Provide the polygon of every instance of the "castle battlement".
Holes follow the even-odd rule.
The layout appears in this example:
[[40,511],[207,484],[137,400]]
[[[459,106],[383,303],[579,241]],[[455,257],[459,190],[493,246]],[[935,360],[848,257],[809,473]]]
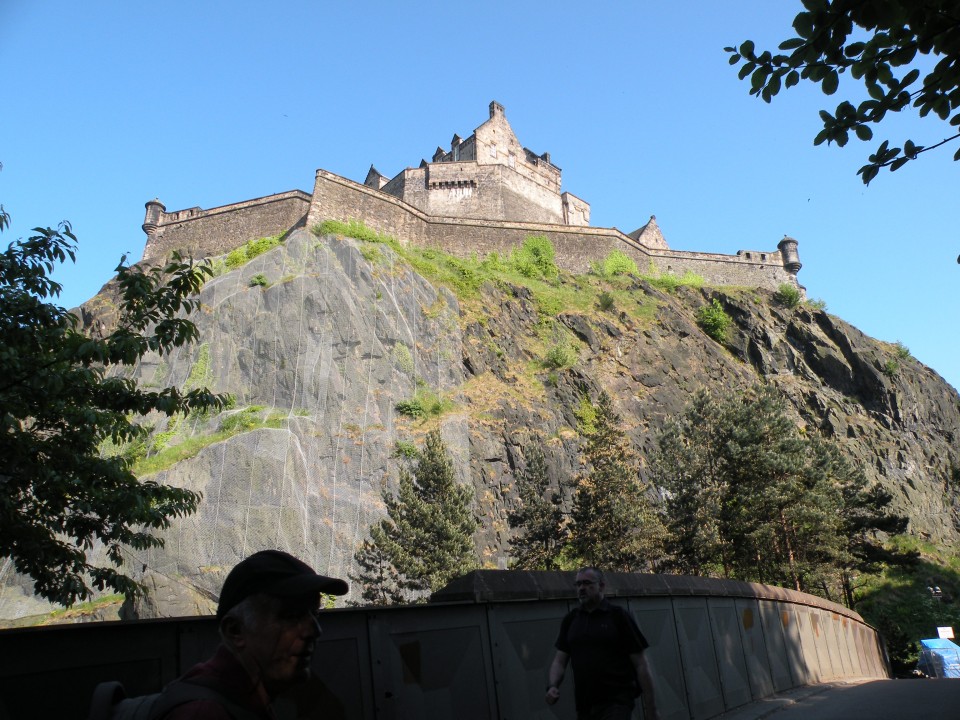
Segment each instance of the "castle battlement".
[[538,154],[521,145],[506,118],[503,106],[491,101],[488,118],[465,140],[454,134],[448,150],[438,147],[429,163],[423,159],[417,168],[407,167],[388,180],[372,164],[362,184],[318,168],[312,194],[295,190],[206,210],[196,207],[168,213],[158,199],[147,203],[143,228],[148,237],[143,260],[157,259],[176,249],[207,256],[223,254],[251,239],[279,234],[300,227],[311,228],[325,220],[360,220],[376,231],[396,237],[403,244],[438,248],[461,257],[498,252],[505,255],[531,234],[544,234],[555,244],[557,265],[571,272],[584,272],[615,249],[633,258],[640,268],[680,274],[690,271],[704,277],[708,283],[776,288],[785,282],[802,289],[795,278],[801,266],[795,240],[785,237],[773,251],[740,250],[734,255],[671,250],[654,218],[628,235],[617,229],[589,227],[590,204],[568,192],[561,192],[561,171],[547,152]]

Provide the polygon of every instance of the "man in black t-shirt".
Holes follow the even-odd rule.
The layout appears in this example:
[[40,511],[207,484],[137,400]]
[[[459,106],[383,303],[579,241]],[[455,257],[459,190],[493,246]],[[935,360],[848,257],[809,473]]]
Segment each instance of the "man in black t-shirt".
[[632,617],[626,610],[611,604],[604,597],[605,586],[603,575],[598,569],[588,567],[578,571],[576,582],[580,606],[564,616],[556,643],[557,652],[550,668],[546,700],[550,706],[559,700],[559,690],[568,662],[572,661],[575,680],[575,700],[578,720],[630,720],[635,697],[640,694],[645,720],[658,720],[649,668],[643,654],[648,644]]

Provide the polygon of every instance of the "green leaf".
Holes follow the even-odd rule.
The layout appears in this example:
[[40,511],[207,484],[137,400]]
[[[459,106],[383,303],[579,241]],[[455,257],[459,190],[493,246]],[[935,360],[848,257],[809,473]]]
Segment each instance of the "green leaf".
[[800,79],[800,74],[796,70],[792,70],[794,71],[789,72],[785,80],[785,87],[788,88],[792,87],[798,84]]
[[844,48],[844,53],[848,58],[852,58],[860,55],[863,51],[867,44],[863,42],[856,42],[851,44]]
[[822,89],[825,94],[830,95],[834,94],[838,88],[839,82],[839,77],[836,71],[831,70],[827,73],[822,82]]
[[804,39],[808,39],[813,35],[814,19],[812,13],[799,13],[794,19],[793,26],[800,38]]
[[753,55],[755,47],[755,45],[752,41],[748,40],[741,44],[740,49],[740,54],[744,56],[749,57]]
[[909,161],[909,158],[905,157],[901,157],[892,163],[890,166],[891,173],[897,170]]
[[741,59],[741,55],[735,53],[734,52],[729,59],[729,64],[732,65],[736,65]]
[[879,171],[879,167],[873,164],[862,166],[858,171],[857,174],[861,175],[862,180],[865,185],[869,185],[870,181],[876,177]]
[[752,62],[746,62],[741,68],[738,74],[739,79],[742,80],[752,73],[756,67],[756,64]]
[[804,45],[806,41],[802,38],[797,37],[786,40],[777,47],[782,50],[789,50],[798,48]]
[[769,74],[769,70],[766,68],[761,66],[755,70],[751,78],[752,91],[757,92],[764,84]]
[[919,77],[920,73],[919,69],[914,68],[914,69],[907,73],[907,75],[900,81],[899,86],[900,88],[904,88],[914,83]]
[[859,139],[863,141],[870,141],[873,137],[873,132],[869,126],[863,125],[857,125],[855,129],[856,134]]

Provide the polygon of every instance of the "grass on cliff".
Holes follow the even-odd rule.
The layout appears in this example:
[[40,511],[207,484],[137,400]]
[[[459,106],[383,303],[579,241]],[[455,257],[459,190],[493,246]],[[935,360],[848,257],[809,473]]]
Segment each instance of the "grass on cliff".
[[192,435],[182,438],[176,445],[171,442],[180,436],[184,425],[179,418],[171,424],[174,428],[155,436],[153,446],[156,451],[153,455],[138,458],[133,467],[133,471],[136,476],[141,477],[163,471],[182,461],[196,456],[201,450],[213,444],[252,430],[265,428],[278,429],[285,426],[286,415],[274,412],[266,412],[262,406],[248,406],[228,414],[220,421],[216,431],[206,434],[194,431]]
[[287,232],[272,236],[252,239],[229,252],[223,257],[213,261],[213,276],[218,276],[241,267],[255,258],[282,244],[286,240]]
[[[615,251],[597,266],[598,272],[575,277],[560,270],[555,263],[555,251],[550,239],[543,235],[530,236],[508,254],[491,253],[482,258],[475,255],[468,259],[457,257],[438,249],[402,246],[394,237],[376,232],[360,221],[354,220],[347,222],[328,220],[312,228],[316,235],[330,234],[351,237],[365,242],[387,245],[419,274],[450,289],[464,305],[465,315],[486,315],[488,309],[480,300],[482,288],[487,282],[508,292],[514,292],[514,288],[527,288],[542,318],[554,318],[566,310],[588,315],[597,311],[623,312],[641,321],[651,320],[655,312],[655,302],[639,291],[629,289],[633,282],[630,275],[637,268],[623,253]],[[657,274],[641,276],[657,285],[697,284],[696,276],[680,278]],[[387,262],[379,254],[361,250],[364,257],[372,263]],[[608,295],[612,302],[600,300],[603,295]]]

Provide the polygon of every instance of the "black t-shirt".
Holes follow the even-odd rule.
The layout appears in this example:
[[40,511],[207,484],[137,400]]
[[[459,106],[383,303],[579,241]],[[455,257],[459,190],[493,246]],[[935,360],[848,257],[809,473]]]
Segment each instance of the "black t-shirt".
[[569,654],[574,674],[576,707],[580,710],[604,704],[614,703],[631,705],[639,691],[636,681],[636,673],[629,656],[645,651],[648,644],[629,612],[604,600],[591,613],[578,606],[564,617],[555,646],[559,651]]

